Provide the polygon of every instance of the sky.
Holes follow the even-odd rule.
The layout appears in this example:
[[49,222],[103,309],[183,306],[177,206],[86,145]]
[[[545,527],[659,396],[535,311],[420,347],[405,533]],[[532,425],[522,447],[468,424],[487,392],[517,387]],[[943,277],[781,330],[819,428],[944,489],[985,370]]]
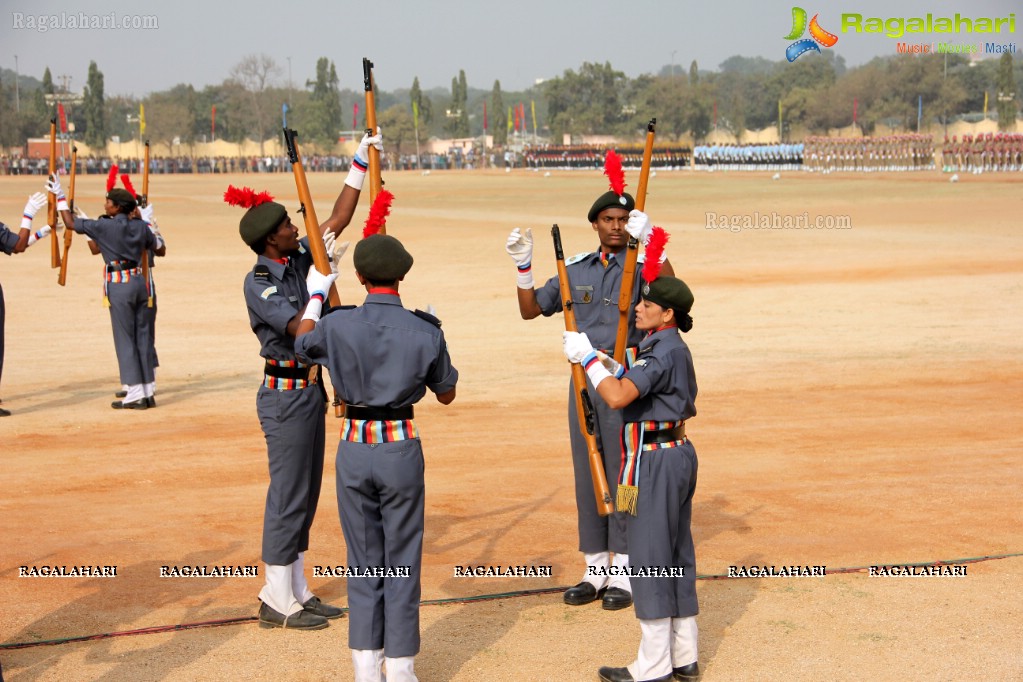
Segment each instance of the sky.
[[[3,0],[0,16],[0,66],[40,79],[47,65],[58,86],[67,79],[71,91],[81,92],[92,60],[104,75],[106,95],[144,95],[188,82],[198,88],[221,83],[244,56],[263,53],[273,58],[280,67],[279,85],[299,88],[314,77],[317,58],[326,57],[335,63],[342,88],[362,88],[362,57],[372,59],[377,87],[383,91],[409,87],[417,76],[423,89],[444,88],[464,69],[469,87],[490,90],[498,79],[504,91],[519,91],[589,62],[608,63],[631,78],[673,65],[684,75],[694,59],[702,70],[714,70],[731,55],[758,56],[775,61],[783,59],[795,1],[811,15],[820,12],[819,25],[840,37],[831,50],[851,67],[895,52],[897,40],[883,36],[840,32],[842,13],[858,13],[866,17],[964,16],[997,18],[1016,13],[1017,32],[991,36],[959,34],[947,38],[966,42],[988,39],[1017,44],[1017,54],[1023,52],[1023,3],[1018,0],[631,0],[615,2],[604,0],[384,0],[356,3],[345,0],[301,0],[222,3],[211,0],[61,2],[52,0]],[[72,20],[155,23],[155,28],[51,28],[41,33],[38,24]],[[927,43],[942,36],[926,35],[902,38]]]

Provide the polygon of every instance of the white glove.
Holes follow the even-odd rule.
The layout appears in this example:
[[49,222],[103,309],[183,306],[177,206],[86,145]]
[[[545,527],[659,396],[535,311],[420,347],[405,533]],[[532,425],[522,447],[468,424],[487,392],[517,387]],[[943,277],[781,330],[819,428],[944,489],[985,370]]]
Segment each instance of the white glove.
[[597,349],[595,352],[597,358],[604,367],[610,374],[616,378],[621,378],[624,374],[624,367],[611,356],[608,355]]
[[75,212],[77,216],[77,217],[88,220],[89,216],[84,212],[84,210],[77,206],[75,208]]
[[517,286],[522,289],[534,289],[534,282],[531,267],[531,262],[533,247],[531,228],[527,228],[523,233],[519,228],[515,228],[510,234],[506,242],[506,250],[516,264],[518,270],[517,279]]
[[435,307],[431,304],[427,304],[425,311],[428,314],[435,317],[437,316]]
[[153,217],[153,212],[154,208],[152,204],[150,204],[145,207],[139,209],[140,217],[144,222],[151,224],[154,222]]
[[595,352],[586,334],[584,333],[565,331],[563,334],[563,348],[566,358],[572,363],[580,363],[589,355],[595,355]]
[[40,239],[41,239],[49,235],[52,231],[51,226],[45,225],[38,230],[38,231],[31,233],[28,239],[27,245],[30,246]]
[[328,239],[325,234],[324,241],[332,273],[337,276],[339,272],[339,262],[349,247],[351,242],[347,241],[336,243],[332,232],[328,232],[332,237]]
[[378,126],[376,135],[372,136],[366,134],[360,143],[352,162],[345,184],[350,186],[357,190],[361,190],[364,184],[366,172],[368,168],[368,150],[371,145],[382,153],[382,135]]
[[645,245],[653,228],[647,215],[644,212],[634,209],[629,214],[629,219],[626,226],[626,229],[630,236]]
[[149,223],[148,225],[149,229],[153,234],[156,240],[156,249],[159,250],[165,246],[165,242],[159,230],[158,226],[154,223]]
[[37,192],[30,196],[26,204],[23,212],[23,216],[20,227],[23,229],[27,229],[31,227],[32,220],[36,214],[42,207],[47,205],[48,200],[46,194],[41,192]]
[[319,321],[323,303],[327,298],[329,289],[337,277],[336,273],[325,275],[321,274],[315,267],[311,267],[307,274],[306,283],[307,289],[310,295],[310,299],[306,306],[302,319],[309,319],[315,321]]
[[59,171],[50,175],[45,187],[48,191],[56,196],[58,211],[64,211],[69,210],[69,206],[63,192],[59,178]]

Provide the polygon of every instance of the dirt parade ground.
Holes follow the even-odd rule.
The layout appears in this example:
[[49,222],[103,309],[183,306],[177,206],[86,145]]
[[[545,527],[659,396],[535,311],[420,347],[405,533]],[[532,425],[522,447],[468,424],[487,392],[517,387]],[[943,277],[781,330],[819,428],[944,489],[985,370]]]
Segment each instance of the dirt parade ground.
[[[668,257],[695,294],[694,329],[686,335],[699,380],[698,415],[686,426],[700,459],[693,525],[699,576],[699,660],[706,680],[822,680],[1023,679],[1023,548],[1021,408],[1023,404],[1023,173],[970,176],[953,185],[939,172],[831,175],[661,172],[650,179],[646,210],[671,236]],[[262,366],[242,295],[242,281],[256,259],[237,234],[241,212],[220,200],[227,183],[269,190],[296,215],[296,190],[291,174],[153,176],[149,195],[169,250],[154,272],[159,294],[157,409],[135,412],[109,408],[119,385],[108,312],[101,306],[101,261],[76,234],[66,287],[58,287],[45,242],[0,263],[6,310],[6,359],[0,397],[13,415],[0,420],[4,493],[0,497],[0,660],[5,680],[351,680],[347,617],[316,633],[259,629],[255,619],[263,576],[259,539],[268,477],[265,444],[254,409]],[[415,666],[421,681],[595,680],[599,665],[626,665],[635,657],[640,628],[633,612],[563,605],[560,590],[582,579],[566,422],[568,367],[561,350],[562,317],[521,321],[515,298],[515,268],[503,245],[513,227],[531,227],[537,244],[532,268],[539,284],[555,273],[550,226],[559,223],[567,255],[597,248],[585,211],[608,184],[599,171],[537,173],[521,170],[384,174],[395,199],[387,228],[416,258],[400,290],[406,308],[435,306],[460,375],[457,401],[445,408],[428,395],[416,411],[427,463],[421,652]],[[330,412],[323,488],[306,566],[327,569],[346,563],[333,480],[338,421]],[[27,195],[43,188],[40,177],[0,178],[0,220],[16,226]],[[345,175],[309,174],[317,211],[325,218]],[[77,204],[94,217],[100,210],[105,176],[79,177]],[[548,577],[457,576],[477,566],[551,567]],[[40,566],[116,566],[112,577],[38,577]],[[345,578],[319,574],[309,584],[325,601],[345,606]],[[258,567],[259,576],[187,578],[183,571],[221,566]],[[338,284],[344,303],[361,303],[348,252]],[[759,577],[769,568],[820,568],[814,576]],[[366,196],[345,236],[357,240],[368,209]],[[638,170],[625,177],[635,190]]]

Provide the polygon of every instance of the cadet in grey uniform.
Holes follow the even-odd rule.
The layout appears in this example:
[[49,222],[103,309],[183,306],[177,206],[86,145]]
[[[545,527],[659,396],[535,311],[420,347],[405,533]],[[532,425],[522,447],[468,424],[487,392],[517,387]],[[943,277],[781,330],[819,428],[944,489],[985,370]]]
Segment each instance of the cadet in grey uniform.
[[[40,238],[49,235],[51,228],[47,225],[35,233],[31,232],[32,219],[38,211],[47,204],[47,196],[42,193],[36,193],[29,197],[24,210],[20,228],[16,234],[0,221],[0,251],[8,255],[22,252]],[[0,286],[0,380],[2,378],[4,359],[5,307],[2,284]],[[0,407],[0,417],[10,416],[11,412]]]
[[97,245],[106,264],[104,281],[105,299],[109,307],[121,384],[126,387],[126,397],[111,404],[114,409],[145,409],[156,404],[152,401],[154,373],[150,351],[152,330],[147,309],[147,285],[143,278],[140,259],[147,256],[150,249],[162,257],[166,252],[166,245],[158,245],[156,236],[144,221],[130,217],[137,207],[136,197],[125,189],[115,188],[108,191],[105,203],[105,215],[98,220],[72,217],[64,198],[58,177],[52,176],[47,188],[58,197],[59,210],[66,228],[89,236]]
[[[634,209],[634,198],[627,193],[620,195],[608,190],[595,201],[587,216],[601,243],[598,251],[577,256],[566,261],[578,331],[586,333],[596,346],[613,356],[617,331],[619,292],[629,234],[644,240],[650,228],[646,215]],[[589,467],[587,446],[580,429],[571,386],[568,397],[568,422],[574,473],[580,551],[584,554],[587,569],[582,581],[564,593],[564,601],[571,605],[588,604],[602,595],[602,608],[612,610],[626,608],[633,603],[627,575],[608,575],[614,553],[613,566],[621,568],[629,564],[624,515],[617,512],[607,517],[598,515]],[[517,294],[521,318],[528,320],[562,311],[559,278],[555,276],[535,290],[531,269],[532,251],[532,231],[520,232],[517,227],[507,239],[506,249],[518,266]],[[595,392],[590,390],[594,411],[594,429],[597,442],[603,456],[606,476],[613,500],[621,457],[620,441],[622,422],[620,413],[609,408]],[[628,344],[633,350],[642,335],[634,327],[634,316],[630,314]],[[636,271],[633,301],[638,303],[641,279]],[[665,261],[662,269],[671,275],[671,265]]]
[[636,327],[648,334],[640,343],[636,362],[628,371],[595,351],[584,334],[565,332],[564,351],[570,362],[581,362],[597,391],[612,408],[623,410],[623,464],[617,503],[628,512],[628,537],[636,614],[641,626],[641,641],[636,661],[624,668],[601,667],[597,676],[607,682],[694,680],[699,676],[696,615],[697,611],[695,556],[691,530],[692,501],[697,481],[697,456],[685,433],[685,421],[695,415],[696,382],[691,354],[679,333],[692,329],[691,309],[694,297],[683,281],[662,275],[643,288],[643,299],[636,308]]
[[[319,367],[298,360],[295,353],[295,335],[310,298],[305,282],[307,271],[315,271],[307,238],[301,239],[284,206],[250,190],[229,188],[224,200],[236,205],[251,206],[238,225],[242,239],[258,256],[254,269],[245,276],[244,289],[250,324],[261,345],[260,354],[264,360],[264,378],[256,397],[257,414],[266,440],[270,479],[265,505],[262,544],[266,581],[258,597],[262,602],[259,613],[260,627],[309,630],[327,627],[329,619],[342,617],[343,610],[324,603],[309,590],[303,566],[321,487],[324,454],[326,393],[319,381]],[[366,164],[354,163],[329,217],[321,226],[326,246],[349,224],[361,194]],[[366,158],[369,144],[380,145],[380,137],[364,137],[356,156]]]
[[[335,389],[347,406],[336,455],[337,500],[347,551],[347,566],[364,574],[347,580],[350,619],[349,636],[357,682],[382,682],[382,665],[386,665],[388,682],[415,682],[414,657],[420,650],[419,610],[425,498],[423,453],[412,407],[430,390],[443,405],[455,399],[458,371],[452,366],[439,320],[429,314],[404,309],[397,288],[414,261],[398,240],[388,235],[374,234],[357,243],[354,253],[355,274],[368,293],[363,306],[337,309],[319,320],[318,306],[312,301],[298,330],[295,353],[305,362],[326,364]],[[311,270],[307,281],[310,291],[326,292],[332,279]]]

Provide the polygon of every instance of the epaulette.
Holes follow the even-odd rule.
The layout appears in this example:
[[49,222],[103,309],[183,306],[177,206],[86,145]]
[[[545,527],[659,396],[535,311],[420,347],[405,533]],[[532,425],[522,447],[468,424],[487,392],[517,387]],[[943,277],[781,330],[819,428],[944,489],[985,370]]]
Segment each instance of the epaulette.
[[336,311],[341,310],[347,310],[354,309],[358,306],[354,305],[339,305],[337,306],[330,306],[323,312],[322,316],[324,317]]
[[565,264],[568,265],[573,264],[580,261],[586,257],[591,255],[591,252],[584,252],[571,257],[565,260]]
[[264,264],[257,264],[253,270],[253,274],[255,278],[263,278],[268,279],[272,276],[268,266]]
[[412,311],[414,315],[430,323],[439,328],[440,328],[442,324],[440,319],[429,313],[417,309]]

